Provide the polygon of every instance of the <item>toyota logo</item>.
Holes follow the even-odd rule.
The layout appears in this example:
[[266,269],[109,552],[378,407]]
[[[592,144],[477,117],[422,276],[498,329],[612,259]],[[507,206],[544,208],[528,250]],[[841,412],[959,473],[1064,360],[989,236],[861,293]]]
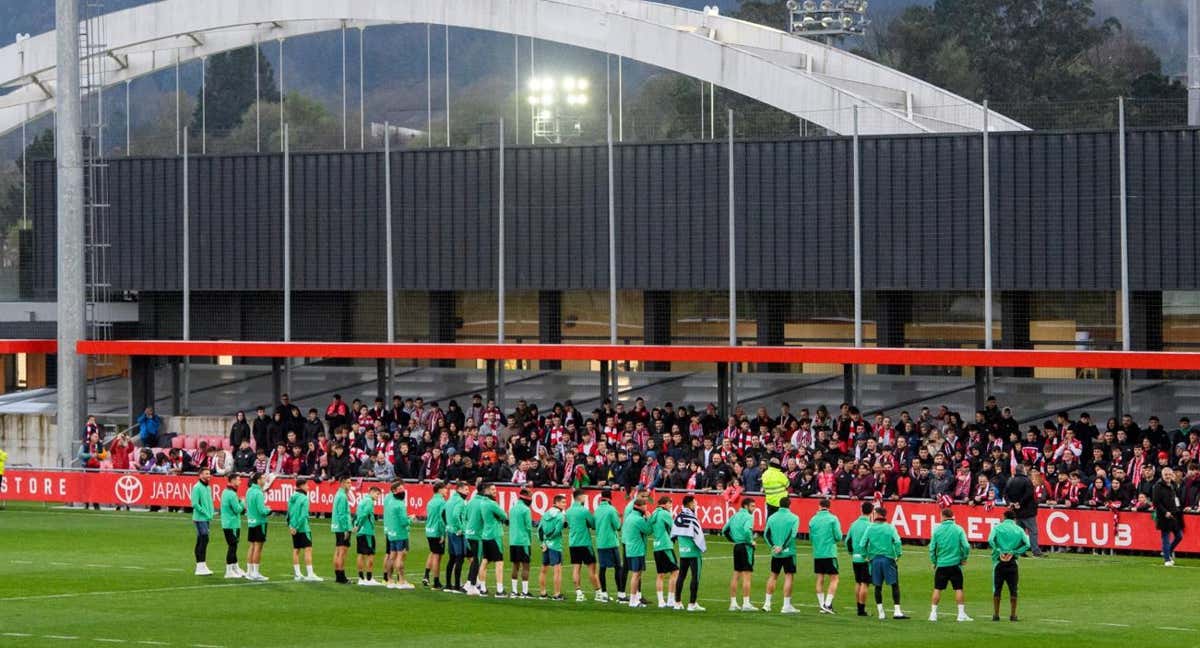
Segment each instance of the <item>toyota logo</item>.
[[115,483],[114,488],[115,495],[117,500],[122,503],[128,505],[136,503],[141,498],[143,491],[143,487],[140,480],[137,476],[130,474],[122,475]]

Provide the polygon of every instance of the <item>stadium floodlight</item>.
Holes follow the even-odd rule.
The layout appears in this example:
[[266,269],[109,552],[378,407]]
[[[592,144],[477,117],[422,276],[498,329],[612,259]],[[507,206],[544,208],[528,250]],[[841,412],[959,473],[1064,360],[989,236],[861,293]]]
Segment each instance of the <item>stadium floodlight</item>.
[[828,42],[833,39],[853,35],[863,36],[870,21],[866,18],[867,0],[820,0],[819,4],[816,0],[789,0],[786,4],[790,19],[789,23],[791,33],[802,36],[817,37]]
[[588,91],[591,83],[583,76],[565,75],[560,77],[544,76],[530,79],[528,85],[530,94],[527,100],[531,107],[532,131],[535,143],[539,138],[551,143],[561,143],[564,137],[578,136],[583,132],[582,112],[589,101]]

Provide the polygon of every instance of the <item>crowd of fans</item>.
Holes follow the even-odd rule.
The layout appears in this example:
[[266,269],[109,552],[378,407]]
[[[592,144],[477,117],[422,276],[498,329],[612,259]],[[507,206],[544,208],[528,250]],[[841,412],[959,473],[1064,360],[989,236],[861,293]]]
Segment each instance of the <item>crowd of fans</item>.
[[90,419],[80,457],[86,467],[108,467],[152,473],[186,474],[207,466],[216,474],[263,472],[328,479],[352,476],[377,479],[474,480],[542,486],[682,489],[697,491],[761,492],[761,477],[771,458],[778,458],[794,495],[885,499],[920,498],[980,504],[1002,504],[1007,482],[1019,465],[1026,467],[1039,505],[1151,510],[1153,486],[1168,466],[1180,474],[1177,485],[1183,509],[1200,511],[1200,431],[1185,417],[1170,431],[1153,415],[1143,428],[1129,416],[1109,420],[1101,430],[1085,411],[1074,420],[1064,411],[1051,420],[1022,429],[1009,408],[1000,408],[993,397],[969,421],[946,406],[864,417],[856,407],[844,403],[833,413],[822,406],[794,411],[784,402],[774,414],[761,407],[751,415],[740,408],[724,419],[712,403],[700,411],[670,403],[651,408],[639,397],[631,407],[609,402],[586,414],[567,401],[544,411],[522,400],[508,413],[476,394],[465,409],[452,399],[446,404],[396,396],[389,407],[379,398],[372,405],[335,396],[322,413],[313,407],[305,413],[284,394],[274,408],[259,407],[252,419],[239,411],[229,433],[229,449],[201,445],[196,451],[153,448],[161,423],[150,409],[139,419],[140,446],[126,434],[101,444],[99,428]]

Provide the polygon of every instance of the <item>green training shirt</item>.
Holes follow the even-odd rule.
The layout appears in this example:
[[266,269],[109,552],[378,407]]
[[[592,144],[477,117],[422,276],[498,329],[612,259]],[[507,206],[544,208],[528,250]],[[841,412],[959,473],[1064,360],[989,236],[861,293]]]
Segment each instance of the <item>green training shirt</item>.
[[866,563],[866,558],[862,551],[862,546],[867,528],[870,524],[870,520],[868,516],[862,515],[852,523],[845,537],[847,550],[851,555],[852,559],[852,563]]
[[484,496],[480,506],[482,521],[481,539],[490,540],[502,544],[504,525],[509,519],[499,504],[492,498]]
[[630,508],[626,514],[621,533],[626,558],[637,558],[646,556],[646,545],[645,538],[652,533],[650,523],[639,510]]
[[477,492],[466,502],[465,517],[466,522],[464,527],[465,537],[469,540],[476,540],[480,538],[483,530],[482,501],[486,497]]
[[247,491],[246,500],[246,509],[247,523],[248,527],[254,527],[265,526],[268,518],[271,513],[265,502],[265,495],[261,488],[258,484],[252,484]]
[[197,481],[192,490],[191,497],[191,505],[193,509],[193,521],[207,522],[211,521],[214,515],[213,506],[213,500],[210,487],[201,482]]
[[[785,558],[795,556],[795,542],[799,528],[799,518],[787,508],[780,508],[767,519],[764,535],[772,552],[772,558]],[[777,554],[773,552],[775,547],[780,547],[781,551]]]
[[592,540],[591,529],[595,527],[595,518],[585,504],[575,503],[565,513],[565,523],[568,529],[568,542],[570,547],[592,547]]
[[530,507],[518,497],[509,509],[509,546],[525,547],[527,549],[531,546],[532,528],[532,517]]
[[287,505],[287,523],[289,528],[294,529],[299,533],[311,533],[309,517],[310,502],[307,494],[300,491],[295,491],[289,498]]
[[880,556],[886,557],[897,561],[902,553],[902,547],[899,535],[895,527],[888,523],[880,521],[870,523],[864,535],[862,551],[868,561]]
[[540,542],[545,545],[546,549],[562,553],[562,535],[564,518],[561,510],[552,506],[542,517],[538,527],[538,533]]
[[753,518],[752,514],[742,507],[732,516],[731,516],[722,529],[722,534],[728,539],[735,544],[754,544],[753,522]]
[[970,546],[965,531],[952,520],[944,520],[934,529],[929,546],[929,555],[931,563],[936,567],[947,567],[958,566],[967,560],[970,550]]
[[239,498],[236,489],[226,487],[222,493],[220,503],[220,507],[221,523],[222,529],[240,530],[241,524],[241,516],[245,511],[245,507]]
[[375,515],[374,511],[375,503],[370,495],[364,495],[359,501],[356,510],[354,522],[357,536],[375,536]]
[[388,541],[409,540],[409,530],[411,522],[407,512],[407,500],[398,498],[393,494],[383,496],[384,508],[383,518],[385,534]]
[[339,488],[334,497],[332,506],[331,527],[332,532],[337,533],[347,533],[352,531],[353,524],[347,491],[343,488]]
[[456,491],[453,491],[444,508],[444,515],[446,523],[446,531],[447,535],[462,535],[464,529],[463,508],[465,504],[460,494]]
[[809,520],[809,533],[812,546],[814,559],[837,558],[838,554],[838,546],[843,540],[843,536],[838,518],[828,510],[820,510]]
[[1013,520],[1006,519],[991,529],[988,540],[988,544],[991,549],[991,554],[993,566],[1000,563],[1000,556],[1005,553],[1012,554],[1014,563],[1020,555],[1030,550],[1031,546],[1028,534]]
[[673,553],[674,547],[670,533],[674,523],[671,511],[666,508],[660,507],[655,509],[649,520],[654,537],[653,548],[654,552],[665,551]]
[[426,514],[425,531],[427,538],[436,539],[440,538],[446,535],[446,523],[444,515],[444,510],[446,503],[445,498],[439,493],[435,493],[426,507]]
[[611,503],[602,499],[597,506],[595,513],[594,520],[596,531],[596,549],[602,549],[617,548],[620,544],[620,532],[621,523],[616,510]]

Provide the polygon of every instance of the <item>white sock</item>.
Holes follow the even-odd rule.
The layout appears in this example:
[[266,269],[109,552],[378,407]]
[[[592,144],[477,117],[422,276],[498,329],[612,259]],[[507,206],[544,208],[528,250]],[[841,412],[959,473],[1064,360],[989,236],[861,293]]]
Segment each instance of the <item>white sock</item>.
[[962,604],[957,606],[958,611],[958,615],[962,616],[966,616],[965,608],[965,604]]
[[783,599],[783,608],[787,608],[792,607],[791,598],[792,597],[786,596]]
[[515,579],[510,579],[511,581],[511,589],[514,593],[518,591],[518,581]]
[[834,597],[833,594],[826,593],[825,598],[825,607],[832,608],[832,605]]
[[764,603],[764,607],[766,608],[770,608],[772,603],[772,594],[766,594],[765,596]]
[[749,596],[744,596],[743,599],[743,605],[748,606],[752,606],[751,601]]
[[884,613],[884,605],[882,604],[877,604],[877,610],[879,615],[883,615]]
[[524,579],[521,583],[521,590],[523,594],[528,594],[529,588],[529,581]]
[[248,573],[251,575],[258,575],[258,567],[256,564],[252,564],[248,563]]
[[[931,608],[931,615],[936,615],[938,611],[938,606],[936,605],[932,605]],[[960,605],[960,609],[961,611],[961,607]]]
[[316,577],[315,573],[311,564],[310,564],[308,565],[307,566],[307,575],[310,577]]
[[903,613],[899,604],[895,604],[894,606],[894,610],[893,614],[896,615],[900,615]]
[[825,595],[821,593],[817,593],[817,598],[819,607],[825,607]]
[[503,595],[504,591],[502,585],[503,584],[497,583],[496,590],[497,594]]
[[656,591],[656,596],[658,605],[663,606],[665,602],[664,596],[662,591]]
[[673,591],[667,593],[667,604],[670,606],[674,606],[676,603],[675,599],[675,595]]
[[735,597],[731,597],[731,606],[735,607],[738,606],[737,598]]
[[299,564],[294,564],[293,566],[294,570],[294,574],[297,578],[302,576],[301,568]]

